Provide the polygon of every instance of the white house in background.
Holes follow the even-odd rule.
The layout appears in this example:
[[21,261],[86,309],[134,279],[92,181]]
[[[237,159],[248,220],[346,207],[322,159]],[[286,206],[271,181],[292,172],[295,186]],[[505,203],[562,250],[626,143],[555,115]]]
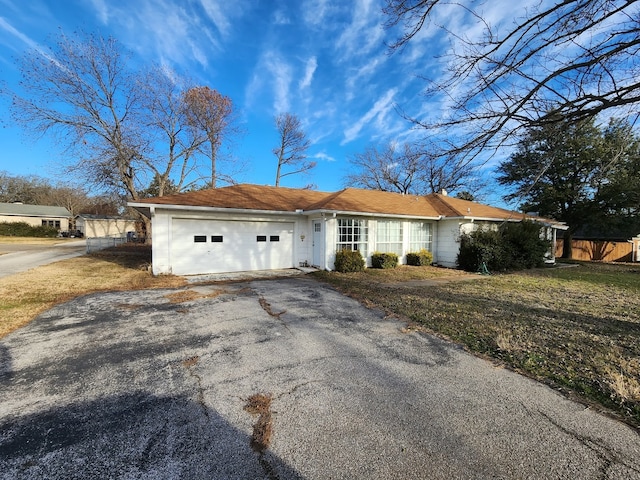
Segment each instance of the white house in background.
[[0,203],[0,222],[8,223],[23,222],[35,227],[42,226],[48,226],[53,227],[61,231],[65,231],[69,230],[69,222],[71,215],[69,211],[64,207],[52,206],[34,205],[19,203]]
[[333,270],[336,250],[346,249],[359,250],[369,265],[372,252],[396,252],[404,264],[406,254],[425,248],[433,253],[435,264],[455,268],[461,234],[470,232],[482,224],[510,221],[517,222],[529,217],[542,224],[549,239],[555,242],[556,230],[567,228],[561,223],[438,194],[419,196],[350,188],[333,193],[245,184],[128,202],[152,220],[152,241],[153,273],[181,275],[290,268],[307,265]]
[[127,232],[136,232],[136,220],[131,218],[127,218],[116,216],[101,215],[83,214],[75,216],[76,224],[76,229],[83,233],[86,238],[95,238],[112,237],[123,238],[127,237]]

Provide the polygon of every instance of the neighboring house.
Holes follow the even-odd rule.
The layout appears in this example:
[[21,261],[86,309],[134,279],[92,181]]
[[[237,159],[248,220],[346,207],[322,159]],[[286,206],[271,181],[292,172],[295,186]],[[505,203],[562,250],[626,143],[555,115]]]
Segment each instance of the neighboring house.
[[12,223],[17,222],[25,222],[32,226],[50,226],[62,231],[67,231],[69,228],[69,221],[71,214],[66,208],[54,206],[32,205],[17,203],[0,203],[0,222]]
[[114,216],[102,215],[80,214],[75,217],[76,223],[76,229],[83,233],[86,238],[107,237],[115,237],[122,238],[127,237],[127,232],[136,232],[136,219]]
[[[369,263],[373,251],[397,253],[404,264],[406,253],[426,249],[433,253],[435,264],[455,268],[461,234],[471,232],[480,225],[523,220],[524,214],[437,194],[421,196],[349,188],[333,193],[252,185],[235,185],[226,187],[140,200],[128,203],[152,220],[152,236],[153,273],[181,275],[288,268],[310,265],[323,269],[333,269],[336,250],[345,249],[359,250]],[[554,242],[557,229],[567,229],[562,223],[533,217],[545,227],[543,232]]]

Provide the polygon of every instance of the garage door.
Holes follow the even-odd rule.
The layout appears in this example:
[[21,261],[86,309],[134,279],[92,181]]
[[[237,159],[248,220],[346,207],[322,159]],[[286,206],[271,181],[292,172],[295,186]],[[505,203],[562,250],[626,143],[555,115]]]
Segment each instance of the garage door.
[[257,222],[178,219],[172,221],[172,234],[170,251],[172,272],[178,275],[276,269],[293,267],[293,223]]

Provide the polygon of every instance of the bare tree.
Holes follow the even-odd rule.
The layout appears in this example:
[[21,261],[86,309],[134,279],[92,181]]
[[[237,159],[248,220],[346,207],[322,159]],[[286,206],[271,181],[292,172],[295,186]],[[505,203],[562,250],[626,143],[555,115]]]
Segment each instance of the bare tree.
[[144,142],[136,125],[131,121],[137,105],[139,91],[135,87],[136,83],[128,67],[127,58],[115,39],[88,35],[77,40],[61,35],[48,53],[34,50],[26,54],[19,64],[22,76],[21,85],[25,95],[14,93],[12,97],[12,114],[17,123],[40,135],[51,133],[65,151],[67,158],[78,159],[72,167],[87,183],[124,190],[131,199],[137,199],[136,172],[141,163]]
[[441,157],[431,153],[431,148],[418,145],[390,143],[380,148],[375,146],[367,148],[364,152],[355,154],[348,160],[355,170],[346,177],[346,184],[370,189],[420,195],[438,192],[443,190],[454,191],[464,187],[468,190],[476,191],[482,187],[481,183],[477,181],[477,169],[464,160],[453,157]]
[[[272,151],[278,160],[275,182],[275,186],[279,187],[281,177],[307,172],[316,166],[316,162],[311,161],[307,161],[306,152],[310,146],[310,142],[307,137],[297,116],[290,113],[281,113],[275,117],[275,122],[279,137],[279,144]],[[287,166],[294,169],[283,174],[282,168]]]
[[232,100],[228,97],[221,94],[217,91],[206,86],[190,88],[184,94],[185,111],[189,124],[197,131],[203,132],[206,136],[209,146],[207,154],[211,162],[211,188],[215,188],[218,178],[217,163],[220,147],[227,137],[237,133],[237,128],[235,122]]
[[[168,190],[192,188],[200,177],[199,169],[209,156],[202,148],[210,141],[213,145],[210,151],[215,157],[229,117],[230,100],[223,96],[224,116],[215,124],[208,116],[207,87],[191,88],[187,92],[206,92],[200,103],[184,92],[187,82],[175,73],[159,66],[140,71],[132,70],[126,54],[115,39],[83,34],[73,38],[61,35],[49,51],[35,50],[26,54],[19,63],[22,76],[20,93],[12,92],[12,114],[18,123],[38,135],[52,134],[71,161],[68,167],[83,183],[135,200],[154,183],[159,196]],[[194,128],[194,115],[205,123]]]
[[390,143],[382,147],[373,146],[366,148],[364,152],[355,154],[349,158],[349,163],[355,170],[345,177],[345,184],[347,185],[369,189],[394,192],[420,194],[424,192],[424,186],[421,181],[421,172],[420,157],[406,144],[400,147],[394,143]]
[[[443,144],[443,154],[473,156],[510,144],[514,144],[526,129],[565,120],[574,121],[592,117],[606,111],[615,111],[619,117],[622,111],[634,112],[640,100],[640,11],[637,1],[571,0],[548,2],[531,1],[511,25],[493,25],[482,13],[484,2],[453,2],[446,0],[387,0],[383,11],[387,16],[386,27],[390,29],[401,28],[400,37],[389,46],[392,52],[420,42],[420,34],[434,28],[440,29],[452,42],[446,70],[441,80],[429,82],[425,95],[449,99],[450,108],[442,118],[416,118],[404,113],[406,117],[429,132],[444,132],[448,139]],[[483,33],[478,37],[448,30],[446,25],[438,25],[439,18],[450,18],[456,12],[475,21]]]
[[191,128],[190,111],[185,103],[183,95],[184,91],[183,83],[187,82],[174,72],[167,72],[166,68],[154,67],[139,79],[140,100],[141,108],[136,115],[139,124],[144,126],[150,140],[144,153],[143,160],[151,175],[150,185],[157,196],[173,193],[192,186],[192,182],[198,179],[196,175],[199,165],[200,149],[207,141],[207,134],[198,128]]

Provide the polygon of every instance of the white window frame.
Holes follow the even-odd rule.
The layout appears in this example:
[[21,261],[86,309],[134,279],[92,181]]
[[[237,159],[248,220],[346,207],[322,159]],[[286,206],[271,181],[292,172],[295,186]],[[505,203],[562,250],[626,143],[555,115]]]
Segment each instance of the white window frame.
[[376,251],[383,253],[394,253],[401,257],[403,253],[403,222],[398,220],[378,220],[376,227]]
[[351,218],[337,218],[337,228],[336,251],[349,250],[355,250],[360,252],[362,256],[366,259],[368,254],[368,221],[365,219]]

